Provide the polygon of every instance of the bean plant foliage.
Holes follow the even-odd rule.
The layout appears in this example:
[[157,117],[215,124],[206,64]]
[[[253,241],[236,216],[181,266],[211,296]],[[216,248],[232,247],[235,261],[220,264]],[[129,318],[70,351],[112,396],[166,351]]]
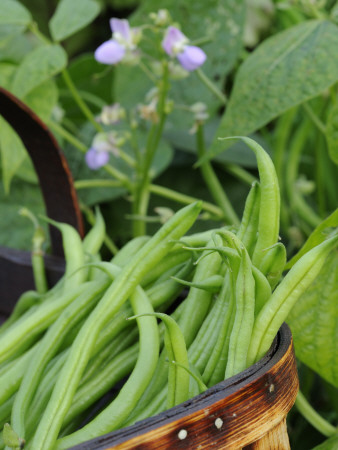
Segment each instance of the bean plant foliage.
[[[113,0],[80,0],[38,1],[0,0],[0,86],[15,95],[38,115],[55,136],[68,161],[88,227],[101,221],[92,210],[100,205],[107,226],[104,232],[105,252],[111,256],[130,239],[152,234],[175,216],[174,211],[185,205],[194,204],[195,221],[191,240],[200,239],[200,231],[225,227],[199,246],[185,246],[201,264],[201,252],[208,248],[210,260],[216,267],[220,259],[233,269],[228,281],[237,284],[238,297],[245,303],[247,290],[259,285],[255,293],[258,300],[244,333],[254,336],[246,345],[247,361],[253,362],[266,351],[262,328],[272,309],[263,305],[269,297],[274,308],[289,285],[299,276],[299,295],[294,302],[296,288],[290,292],[290,306],[286,319],[292,331],[296,355],[299,363],[300,384],[305,395],[296,400],[296,407],[310,422],[305,422],[297,412],[290,419],[290,437],[293,448],[306,449],[319,443],[318,448],[336,448],[338,415],[337,402],[329,393],[338,388],[338,356],[336,345],[338,334],[338,253],[334,246],[338,225],[337,195],[338,189],[338,1],[238,0],[133,0],[129,2]],[[0,162],[1,178],[0,201],[0,245],[29,250],[31,246],[31,230],[17,212],[24,205],[34,218],[45,213],[37,176],[21,140],[7,122],[0,117]],[[232,361],[226,372],[230,377],[247,366],[235,360],[236,348],[244,352],[234,331],[227,356]],[[218,274],[208,286],[208,278],[201,280],[204,291],[220,288]],[[168,373],[172,381],[180,371],[186,383],[189,377],[182,368],[172,366]],[[8,426],[5,430],[7,442],[17,442],[18,436]],[[204,379],[218,379],[209,367],[202,366]],[[165,343],[171,356],[174,352],[167,329]],[[181,398],[175,389],[169,390],[170,399]],[[243,317],[232,317],[235,331]],[[243,277],[252,261],[254,267],[248,278]],[[152,314],[152,309],[145,305],[146,314]],[[191,272],[185,284],[191,286]],[[175,326],[165,318],[167,328]],[[226,289],[218,293],[226,299]],[[156,321],[148,317],[151,328]],[[48,251],[48,238],[43,250]]]

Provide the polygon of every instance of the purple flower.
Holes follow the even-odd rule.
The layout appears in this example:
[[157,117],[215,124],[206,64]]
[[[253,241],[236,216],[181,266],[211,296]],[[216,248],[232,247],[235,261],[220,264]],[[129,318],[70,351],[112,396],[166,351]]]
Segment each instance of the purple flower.
[[89,168],[95,171],[109,162],[109,157],[110,153],[115,154],[113,155],[118,156],[119,152],[118,146],[120,142],[118,140],[115,131],[112,132],[104,133],[99,133],[94,137],[91,148],[87,152],[85,156],[85,160]]
[[167,30],[166,34],[162,42],[162,46],[165,51],[169,56],[176,57],[180,63],[183,68],[188,71],[192,71],[197,69],[199,67],[204,63],[206,59],[206,55],[203,50],[196,46],[188,45],[188,40],[186,36],[178,29],[174,27],[170,26]]
[[113,38],[100,45],[96,50],[94,56],[97,61],[106,64],[115,64],[121,61],[128,56],[135,56],[136,47],[140,36],[137,28],[130,28],[129,23],[126,19],[111,18],[110,21],[110,26],[113,33]]
[[87,152],[85,156],[85,159],[87,164],[89,168],[93,170],[97,170],[109,162],[109,153],[106,151],[100,151],[93,147],[91,147]]

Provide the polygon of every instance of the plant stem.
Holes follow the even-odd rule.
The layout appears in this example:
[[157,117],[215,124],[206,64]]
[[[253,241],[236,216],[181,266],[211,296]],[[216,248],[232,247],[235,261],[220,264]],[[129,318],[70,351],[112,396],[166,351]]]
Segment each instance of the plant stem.
[[323,133],[325,137],[326,135],[326,126],[316,114],[313,110],[308,103],[305,103],[302,105],[305,111],[308,116],[322,134]]
[[221,92],[218,88],[207,76],[200,68],[195,71],[200,79],[205,85],[221,102],[224,106],[226,104],[227,100],[226,96]]
[[69,132],[59,124],[50,120],[47,123],[48,127],[57,134],[63,138],[72,145],[79,150],[84,153],[86,153],[88,149],[86,145],[84,144],[72,134]]
[[84,189],[96,187],[96,188],[105,187],[122,187],[121,183],[115,180],[97,179],[91,179],[87,180],[78,180],[74,182],[74,185],[77,190],[80,189]]
[[328,437],[335,435],[338,431],[338,429],[332,425],[321,416],[317,413],[304,396],[301,391],[299,391],[296,400],[295,405],[299,411],[309,423],[321,433],[325,436]]
[[[235,225],[239,224],[239,220],[215,173],[210,162],[206,162],[200,165],[200,169],[204,180],[208,188],[216,203],[222,210],[224,219],[230,223]],[[197,127],[196,137],[197,139],[197,152],[200,160],[205,154],[205,144],[203,130],[203,126],[199,124]]]
[[[165,187],[153,184],[150,184],[149,187],[150,192],[165,198],[176,201],[176,202],[188,205],[189,204],[201,200],[194,197],[186,195],[180,193]],[[224,217],[222,209],[217,206],[212,204],[208,202],[203,201],[202,209],[212,214],[220,219]]]
[[[143,163],[138,174],[139,182],[135,184],[134,189],[133,215],[141,217],[146,216],[149,200],[150,169],[161,138],[167,113],[165,109],[167,95],[169,88],[169,72],[167,63],[163,62],[163,74],[159,89],[159,97],[157,110],[159,118],[159,122],[152,125],[148,135],[145,154]],[[133,227],[134,236],[142,235],[145,234],[146,228],[145,222],[140,220],[134,220]]]
[[67,69],[64,69],[61,73],[62,76],[64,81],[72,95],[75,101],[86,118],[91,122],[95,129],[99,132],[103,132],[103,128],[101,126],[95,119],[91,111],[81,97],[78,92],[77,89],[72,80]]
[[[82,152],[86,153],[88,149],[86,145],[84,144],[60,125],[52,121],[48,121],[48,125],[54,132],[58,134],[76,148]],[[115,178],[124,186],[131,192],[132,186],[130,181],[127,176],[126,176],[121,172],[115,168],[108,164],[102,167],[104,170]]]
[[251,186],[253,182],[257,181],[257,178],[252,175],[251,173],[244,169],[240,166],[236,164],[229,163],[225,163],[220,165],[229,173],[235,177],[239,180]]

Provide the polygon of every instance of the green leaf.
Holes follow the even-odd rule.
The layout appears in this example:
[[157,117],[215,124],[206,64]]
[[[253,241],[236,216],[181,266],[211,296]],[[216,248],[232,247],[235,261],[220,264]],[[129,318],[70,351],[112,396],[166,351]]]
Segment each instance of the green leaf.
[[[112,88],[113,73],[110,68],[97,62],[94,58],[93,54],[82,54],[71,62],[67,69],[73,82],[76,86],[81,96],[86,102],[94,114],[98,114],[104,105],[113,103]],[[78,125],[83,123],[86,119],[71,95],[62,78],[58,78],[58,86],[60,90],[60,99],[62,107],[67,113],[67,118],[74,122]]]
[[292,332],[295,348],[296,356],[305,364],[314,370],[323,378],[338,388],[338,355],[336,346],[338,337],[338,305],[337,301],[338,283],[338,249],[332,251],[327,258],[322,269],[317,277],[310,287],[301,296],[291,311],[287,320]]
[[12,36],[8,39],[1,43],[4,45],[0,45],[0,61],[9,62],[19,64],[21,63],[26,54],[30,52],[34,47],[35,42],[32,40],[26,38],[28,37],[24,34],[17,34],[19,35]]
[[58,100],[58,91],[54,80],[49,79],[36,87],[32,90],[25,96],[24,101],[43,121],[47,121],[50,117],[52,113],[53,109],[56,105]]
[[32,19],[30,12],[19,2],[14,0],[1,0],[0,5],[0,24],[6,24],[20,25],[27,26]]
[[316,227],[298,253],[289,261],[285,267],[285,269],[290,269],[303,255],[316,246],[323,242],[327,239],[334,229],[338,227],[338,209],[337,209],[320,224]]
[[10,63],[2,62],[4,63],[0,63],[0,86],[6,89],[8,89],[10,85],[13,75],[16,69],[16,65]]
[[312,449],[313,450],[336,450],[338,447],[338,434],[327,439],[322,443]]
[[93,0],[61,0],[58,4],[57,8],[49,23],[50,30],[53,40],[57,42],[65,39],[83,28],[91,22],[99,14],[100,10],[99,3]]
[[333,162],[338,163],[338,99],[331,109],[328,117],[326,129],[326,137],[328,146],[329,154]]
[[281,32],[266,40],[247,58],[238,71],[227,109],[223,117],[215,139],[210,150],[210,157],[225,149],[226,143],[217,141],[217,137],[223,137],[235,135],[247,135],[260,128],[292,107],[308,100],[318,95],[335,83],[338,78],[338,60],[337,56],[338,40],[338,26],[328,21],[320,21],[316,20],[305,22]]
[[17,181],[13,179],[10,196],[5,194],[2,185],[0,185],[0,208],[1,212],[0,219],[0,244],[7,247],[25,250],[31,250],[32,228],[27,225],[27,221],[18,214],[19,210],[24,206],[26,207],[36,215],[46,215],[45,209],[40,187],[26,183],[21,180]]
[[9,40],[13,38],[14,36],[19,35],[25,30],[25,26],[24,25],[12,24],[0,24],[0,46],[2,47],[7,44]]
[[67,63],[67,57],[66,53],[60,45],[44,45],[33,50],[28,54],[26,56],[18,68],[14,77],[11,90],[17,96],[21,98],[28,94],[33,89],[45,81],[63,70]]
[[1,130],[0,137],[0,150],[1,156],[3,184],[6,194],[9,193],[11,181],[16,172],[27,155],[26,150],[21,141],[15,132],[6,121],[2,118],[0,118],[0,126]]

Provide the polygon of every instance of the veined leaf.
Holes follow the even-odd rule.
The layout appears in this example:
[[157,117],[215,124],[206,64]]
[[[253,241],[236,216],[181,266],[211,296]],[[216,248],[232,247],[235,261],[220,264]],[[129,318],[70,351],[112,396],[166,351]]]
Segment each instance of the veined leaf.
[[15,0],[1,0],[0,5],[0,24],[4,24],[21,25],[27,26],[32,19],[30,12],[19,2]]
[[3,118],[0,118],[0,150],[1,156],[3,184],[6,195],[9,193],[10,185],[12,179],[14,175],[23,161],[27,156],[26,150],[21,141],[15,132]]
[[330,234],[334,229],[338,227],[338,209],[337,209],[321,223],[316,227],[298,253],[289,261],[285,267],[285,269],[289,269],[306,253],[314,247],[318,245],[328,238]]
[[247,135],[260,128],[292,107],[308,100],[318,95],[335,83],[338,78],[338,27],[330,21],[313,20],[302,23],[277,34],[263,42],[245,61],[239,69],[229,103],[209,152],[210,157],[224,150],[227,144],[218,141],[217,137],[223,137],[235,135]]
[[50,21],[49,26],[52,37],[57,42],[65,39],[83,28],[91,22],[99,14],[100,10],[99,3],[94,0],[61,0],[58,4],[56,11]]
[[326,136],[329,152],[330,158],[331,156],[332,161],[338,164],[338,100],[335,104],[331,109],[328,118],[326,132]]
[[338,328],[338,305],[337,301],[338,283],[338,249],[331,252],[327,258],[324,266],[315,280],[299,299],[290,313],[287,320],[292,332],[295,348],[296,356],[304,363],[315,371],[322,377],[336,387],[338,387],[338,355],[337,350]]
[[67,57],[66,53],[60,45],[44,45],[33,50],[26,56],[18,68],[14,77],[11,90],[15,95],[21,98],[45,81],[58,73],[66,66],[67,61]]

